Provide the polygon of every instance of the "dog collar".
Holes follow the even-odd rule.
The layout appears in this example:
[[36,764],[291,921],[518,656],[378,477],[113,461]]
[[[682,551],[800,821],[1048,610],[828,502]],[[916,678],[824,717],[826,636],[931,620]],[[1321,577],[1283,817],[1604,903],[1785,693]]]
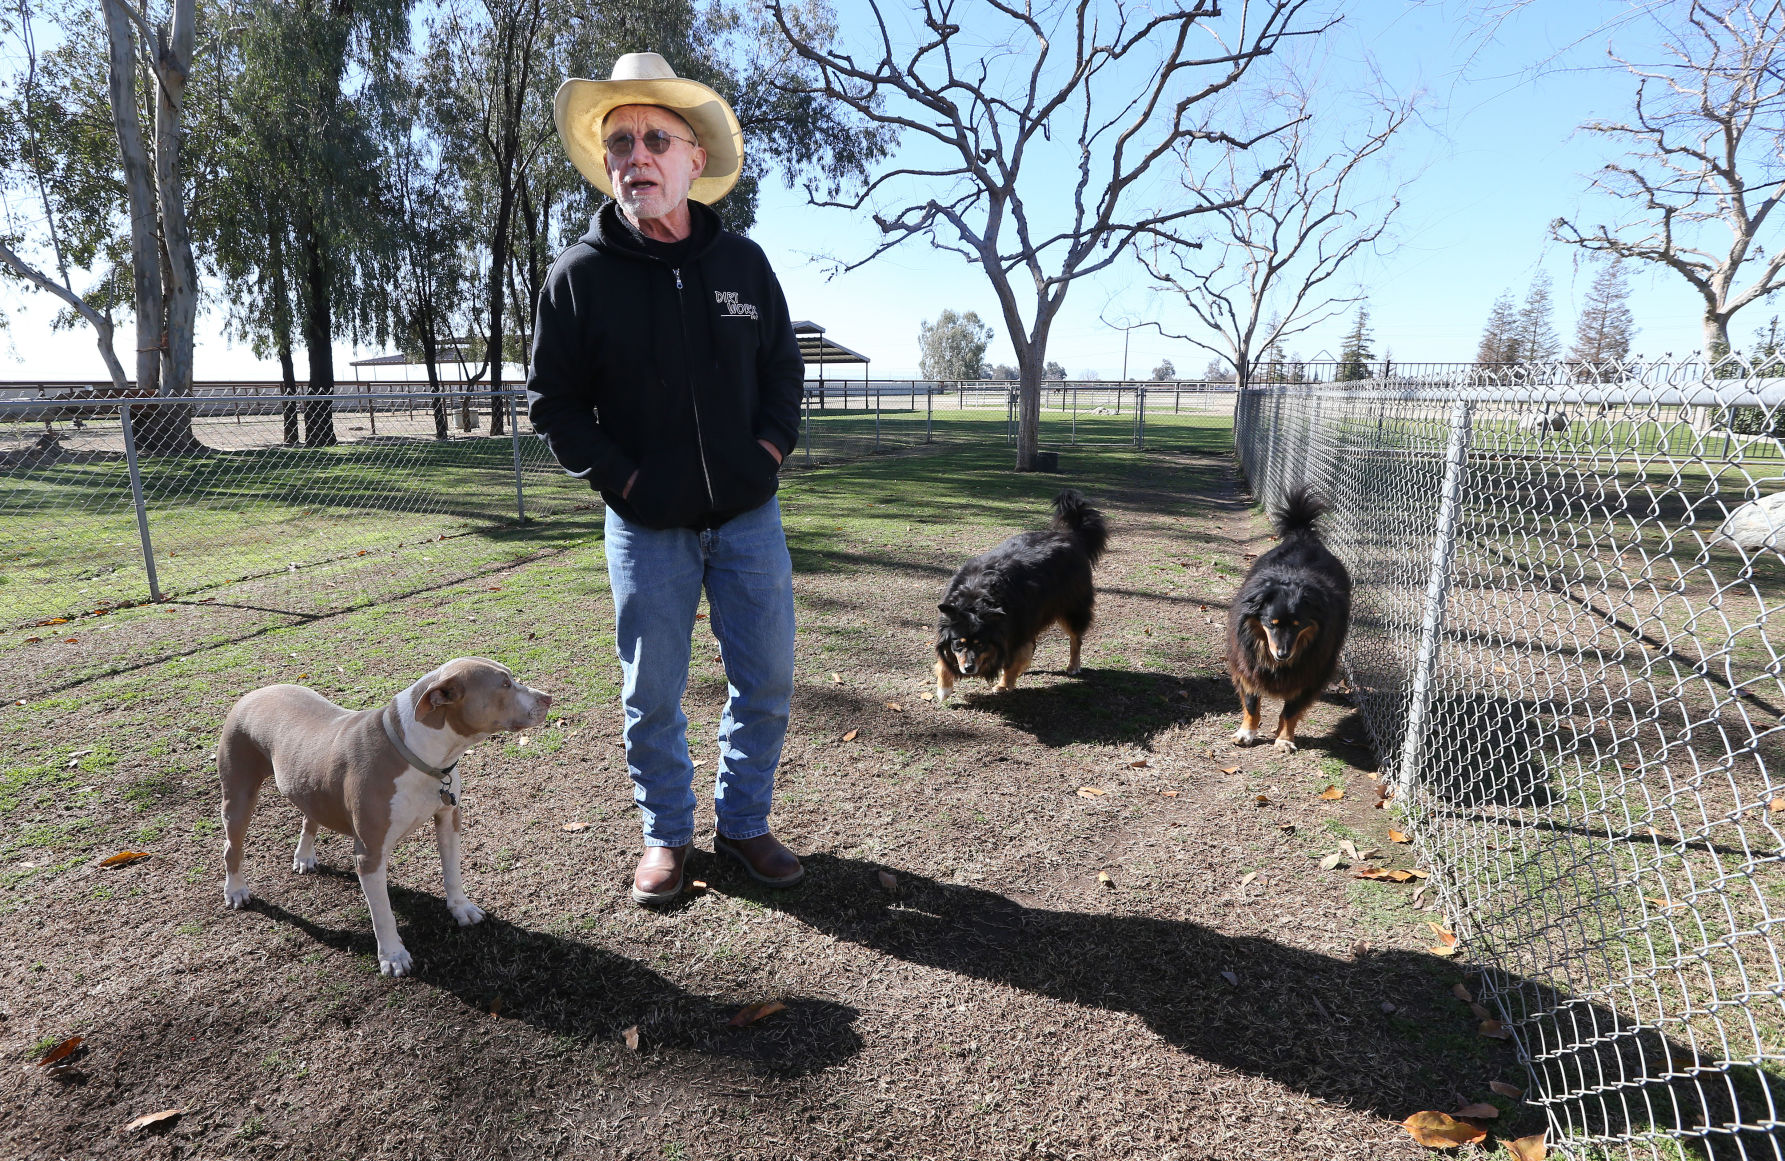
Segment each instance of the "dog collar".
[[405,744],[392,720],[392,706],[387,705],[379,717],[385,733],[402,758],[412,766],[439,779],[441,783],[440,795],[444,805],[457,806],[456,796],[451,789],[451,779],[458,762],[454,762],[443,768],[434,767],[421,759]]

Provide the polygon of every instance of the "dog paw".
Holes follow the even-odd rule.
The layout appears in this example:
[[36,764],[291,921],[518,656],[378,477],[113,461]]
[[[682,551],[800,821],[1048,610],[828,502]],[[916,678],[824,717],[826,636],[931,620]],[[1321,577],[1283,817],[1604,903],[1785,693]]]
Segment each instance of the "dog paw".
[[1291,753],[1296,752],[1298,748],[1293,739],[1283,737],[1279,737],[1274,740],[1273,745],[1274,749],[1284,753]]
[[224,897],[227,906],[232,909],[244,909],[252,899],[252,891],[245,883],[232,885],[226,882],[224,889]]
[[460,926],[470,926],[481,922],[485,916],[485,912],[479,907],[468,899],[458,902],[449,901],[447,905],[449,910]]
[[946,703],[950,695],[951,691],[938,685],[936,688],[935,698],[938,705]]
[[399,946],[387,953],[381,949],[378,954],[380,974],[393,977],[402,977],[409,974],[413,965],[412,957],[405,947]]
[[1257,731],[1243,728],[1235,732],[1232,741],[1236,746],[1250,746],[1257,740]]
[[294,872],[300,874],[307,874],[315,871],[318,865],[318,859],[313,855],[294,856],[292,867]]
[[1072,677],[1082,676],[1083,670],[1082,664],[1078,666],[1070,666],[1065,671],[1066,675]]

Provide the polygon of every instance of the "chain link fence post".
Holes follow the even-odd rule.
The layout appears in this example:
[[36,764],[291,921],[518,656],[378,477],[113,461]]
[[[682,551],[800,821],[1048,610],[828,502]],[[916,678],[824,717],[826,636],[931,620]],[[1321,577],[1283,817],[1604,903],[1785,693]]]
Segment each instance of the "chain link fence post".
[[162,599],[151,540],[132,417],[131,403],[127,400],[120,404],[122,433],[141,550],[152,600],[158,602]]
[[1409,702],[1407,725],[1394,778],[1403,791],[1413,779],[1422,755],[1440,645],[1445,626],[1445,617],[1461,509],[1461,499],[1467,475],[1473,404],[1463,399],[1452,408],[1440,502],[1435,526],[1429,576],[1423,603],[1423,612]]
[[516,399],[512,394],[506,398],[507,415],[511,436],[517,517],[519,522],[525,523],[527,519],[525,508],[520,434],[518,428]]

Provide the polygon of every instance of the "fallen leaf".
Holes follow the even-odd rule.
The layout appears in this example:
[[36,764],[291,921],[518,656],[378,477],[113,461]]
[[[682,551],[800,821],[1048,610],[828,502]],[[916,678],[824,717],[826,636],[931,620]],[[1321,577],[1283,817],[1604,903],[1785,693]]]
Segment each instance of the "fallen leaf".
[[692,892],[699,892],[704,891],[708,888],[708,884],[703,880],[695,879],[688,882],[688,889]]
[[774,1013],[785,1010],[786,1006],[784,1002],[776,1000],[746,1005],[728,1021],[728,1026],[739,1027],[753,1024]]
[[1404,833],[1396,829],[1390,828],[1387,833],[1389,840],[1394,843],[1410,843],[1412,840]]
[[1492,1012],[1483,1005],[1477,1002],[1472,1002],[1469,1006],[1472,1012],[1478,1020],[1485,1021],[1494,1018]]
[[579,822],[564,823],[562,829],[567,832],[575,833],[579,833],[590,829],[591,824],[587,822]]
[[1334,852],[1329,854],[1320,861],[1319,866],[1321,870],[1329,871],[1335,869],[1343,859],[1342,853]]
[[1502,1040],[1510,1039],[1511,1035],[1510,1031],[1499,1020],[1489,1019],[1481,1023],[1478,1029],[1478,1034],[1484,1037]]
[[697,613],[694,618],[698,621],[707,619],[708,615],[704,613]]
[[1785,810],[1785,797],[1775,798],[1769,802],[1768,807],[1770,812],[1777,813]]
[[903,712],[903,707],[900,703],[893,701],[887,701],[885,704],[888,709],[894,712]]
[[1114,888],[1115,883],[1113,878],[1106,870],[1100,870],[1098,874],[1098,881],[1102,886]]
[[1464,983],[1458,982],[1452,986],[1451,991],[1458,999],[1465,1003],[1474,1003],[1474,996]]
[[1079,787],[1076,792],[1078,796],[1086,798],[1093,798],[1105,795],[1106,791],[1100,788],[1089,786]]
[[1143,758],[1129,763],[1130,768],[1144,768],[1150,766],[1150,760]]
[[1436,945],[1425,949],[1429,954],[1443,958],[1451,957],[1457,954],[1459,949],[1455,946]]
[[843,735],[841,741],[848,742],[855,740],[859,733],[859,729],[851,729]]
[[1505,1082],[1496,1080],[1489,1082],[1489,1088],[1497,1094],[1516,1101],[1522,1100],[1523,1090]]
[[63,643],[78,643],[79,639],[78,637],[71,637],[63,639]]
[[1344,797],[1344,791],[1334,785],[1330,785],[1318,795],[1323,800],[1335,801]]
[[934,695],[929,692],[924,692],[919,695],[921,700],[930,701],[934,699]]
[[38,1067],[48,1069],[53,1067],[60,1061],[65,1060],[81,1046],[85,1038],[81,1036],[75,1036],[67,1039],[53,1047],[35,1062]]
[[842,678],[839,672],[832,672],[830,676],[833,683],[842,683]]
[[1179,792],[1175,790],[1163,790],[1158,792],[1161,796],[1174,798],[1179,796]]
[[44,627],[69,623],[67,618],[62,618],[58,617],[41,621],[37,623],[40,627]]
[[1354,872],[1354,877],[1375,880],[1387,880],[1399,883],[1406,882],[1414,878],[1411,873],[1400,869],[1390,869],[1367,867],[1357,868]]
[[103,868],[120,867],[151,857],[151,853],[144,851],[125,850],[101,860],[98,865]]
[[636,1024],[625,1029],[622,1033],[622,1039],[627,1049],[634,1051],[638,1051],[640,1032]]
[[1458,940],[1455,934],[1438,923],[1428,921],[1428,925],[1437,935],[1443,945],[1449,947],[1454,947]]
[[1547,1148],[1545,1140],[1547,1130],[1516,1140],[1503,1139],[1502,1143],[1517,1161],[1547,1161]]
[[488,1011],[491,1017],[498,1017],[504,1005],[504,998],[501,994],[497,994],[491,1001]]
[[1293,834],[1296,829],[1295,823],[1278,823],[1278,829],[1283,832],[1289,834]]
[[1430,871],[1425,869],[1413,868],[1408,871],[1413,877],[1421,879],[1427,879],[1430,875]]
[[137,1117],[122,1127],[120,1132],[135,1132],[172,1123],[184,1114],[186,1110],[182,1108],[170,1108]]
[[1243,876],[1239,883],[1239,887],[1244,887],[1257,880],[1260,872],[1252,871]]
[[1222,767],[1221,772],[1229,775],[1237,773],[1240,771],[1240,767],[1236,766],[1223,768]]
[[1494,1105],[1484,1102],[1477,1102],[1466,1105],[1462,1108],[1457,1110],[1453,1115],[1459,1118],[1484,1119],[1490,1119],[1497,1118],[1500,1114],[1500,1110]]
[[1433,1148],[1453,1148],[1482,1141],[1487,1135],[1484,1130],[1456,1120],[1447,1114],[1434,1111],[1424,1111],[1407,1118],[1402,1124],[1420,1145]]
[[889,893],[896,890],[898,883],[897,877],[889,871],[882,869],[877,872],[877,877],[880,887]]
[[42,641],[42,636],[29,636],[25,638],[25,643],[38,643]]
[[[368,550],[362,550],[357,551],[356,556],[363,556],[367,554]],[[208,600],[215,599],[213,598],[205,598]]]
[[1262,808],[1271,805],[1270,799],[1266,795],[1260,794],[1255,797],[1255,805]]
[[1353,842],[1349,840],[1340,840],[1339,849],[1349,859],[1353,861],[1361,861],[1363,857]]
[[1420,905],[1421,898],[1430,886],[1429,882],[1421,882],[1419,886],[1414,890],[1410,900],[1410,905],[1416,908]]
[[1229,971],[1222,971],[1219,975],[1231,986],[1237,987],[1239,983],[1239,978],[1236,973]]
[[1380,1010],[1385,1014],[1392,1014],[1398,1010],[1396,1005],[1389,1001],[1383,1001],[1379,1006]]
[[1676,901],[1672,902],[1656,897],[1645,897],[1646,901],[1661,910],[1669,910],[1682,907],[1685,904]]

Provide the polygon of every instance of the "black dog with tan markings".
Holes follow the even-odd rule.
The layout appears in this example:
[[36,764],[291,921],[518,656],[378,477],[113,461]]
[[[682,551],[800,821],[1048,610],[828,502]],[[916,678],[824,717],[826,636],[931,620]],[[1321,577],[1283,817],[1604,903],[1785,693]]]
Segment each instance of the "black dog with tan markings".
[[1329,508],[1316,492],[1304,486],[1291,492],[1274,518],[1281,542],[1260,556],[1250,569],[1230,607],[1227,626],[1227,657],[1229,672],[1242,703],[1242,723],[1233,740],[1237,746],[1256,742],[1261,724],[1260,703],[1263,694],[1284,699],[1274,747],[1285,752],[1296,750],[1296,725],[1333,676],[1349,626],[1351,582],[1345,565],[1325,547],[1314,524]]
[[1091,570],[1106,548],[1107,529],[1102,515],[1072,489],[1059,492],[1054,501],[1055,514],[1048,531],[1020,533],[963,565],[951,580],[939,606],[942,615],[936,628],[936,696],[944,702],[960,677],[979,676],[996,683],[995,690],[1011,690],[1031,662],[1038,635],[1051,625],[1058,622],[1070,640],[1069,676],[1079,674],[1081,639],[1092,623],[1095,594]]

